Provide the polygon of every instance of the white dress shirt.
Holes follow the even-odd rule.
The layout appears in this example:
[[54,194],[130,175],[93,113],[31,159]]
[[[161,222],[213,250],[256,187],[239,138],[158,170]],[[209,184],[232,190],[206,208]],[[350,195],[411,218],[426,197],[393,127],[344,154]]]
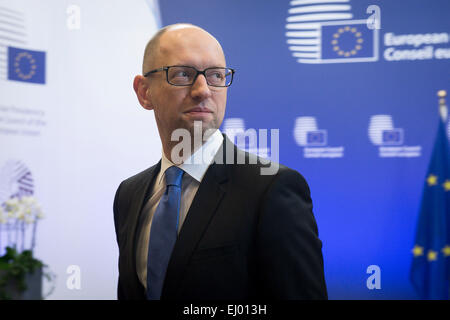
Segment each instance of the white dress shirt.
[[[202,180],[208,168],[212,163],[217,152],[220,148],[223,142],[223,137],[219,130],[216,130],[200,148],[189,158],[185,162],[177,166],[185,172],[182,179],[182,186],[178,230],[179,233],[184,222],[189,209]],[[137,249],[136,260],[136,267],[139,280],[146,289],[147,282],[147,260],[151,226],[154,213],[166,188],[165,177],[165,170],[174,165],[162,151],[161,169],[156,178],[151,191],[149,199],[145,205],[139,220]]]

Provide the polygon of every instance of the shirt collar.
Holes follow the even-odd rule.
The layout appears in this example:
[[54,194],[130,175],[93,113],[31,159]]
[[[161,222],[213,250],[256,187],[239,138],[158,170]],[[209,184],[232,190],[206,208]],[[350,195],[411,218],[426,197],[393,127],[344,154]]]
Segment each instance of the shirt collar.
[[[201,182],[208,168],[213,161],[215,156],[217,152],[220,148],[223,142],[223,137],[219,130],[216,130],[198,150],[187,159],[182,164],[177,166],[187,173],[193,178],[199,182]],[[158,179],[158,184],[160,184],[163,176],[164,176],[165,170],[174,165],[170,160],[166,158],[164,152],[162,152],[161,168],[160,173]]]

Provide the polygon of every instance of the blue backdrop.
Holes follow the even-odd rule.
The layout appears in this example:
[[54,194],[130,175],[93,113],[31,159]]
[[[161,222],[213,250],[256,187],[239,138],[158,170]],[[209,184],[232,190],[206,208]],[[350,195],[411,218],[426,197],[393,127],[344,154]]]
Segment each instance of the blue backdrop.
[[[226,118],[241,118],[247,128],[280,128],[280,162],[301,172],[309,182],[324,255],[326,277],[330,299],[416,299],[409,277],[419,205],[432,145],[438,122],[438,107],[436,93],[439,89],[449,89],[450,53],[450,1],[444,0],[420,1],[353,0],[331,1],[256,1],[166,0],[160,2],[163,26],[178,22],[189,22],[205,28],[221,42],[227,58],[227,64],[237,70],[234,83],[229,89]],[[369,29],[363,20],[371,16],[365,10],[372,4],[377,4],[381,15],[381,30]],[[366,284],[369,265],[379,265],[381,272],[381,288],[369,290]]]

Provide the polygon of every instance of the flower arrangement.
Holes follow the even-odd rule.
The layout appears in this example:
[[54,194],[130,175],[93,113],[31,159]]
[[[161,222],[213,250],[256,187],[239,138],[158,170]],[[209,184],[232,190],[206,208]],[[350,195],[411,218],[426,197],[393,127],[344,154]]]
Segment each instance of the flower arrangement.
[[30,245],[29,250],[33,250],[35,246],[35,238],[37,225],[38,221],[44,217],[42,210],[36,199],[31,196],[24,196],[20,198],[14,197],[4,202],[4,207],[0,207],[0,249],[4,246],[3,241],[7,241],[5,246],[19,248],[22,252],[25,248],[26,236],[26,232],[29,227],[32,226],[31,242]]
[[12,299],[11,291],[24,292],[27,288],[25,279],[28,274],[32,274],[37,270],[43,268],[44,264],[39,260],[34,258],[32,253],[36,243],[35,239],[37,226],[38,221],[44,217],[42,210],[36,199],[33,196],[11,197],[0,206],[0,254],[5,250],[4,256],[0,256],[0,299]]

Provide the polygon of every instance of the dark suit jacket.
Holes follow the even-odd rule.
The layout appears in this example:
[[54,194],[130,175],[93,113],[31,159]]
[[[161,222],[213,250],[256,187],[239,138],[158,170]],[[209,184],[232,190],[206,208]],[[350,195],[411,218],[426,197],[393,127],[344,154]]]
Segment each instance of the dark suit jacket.
[[[243,299],[327,299],[327,294],[323,269],[322,246],[313,214],[309,188],[305,180],[298,172],[281,165],[276,175],[260,175],[261,163],[249,164],[249,154],[238,149],[225,137],[223,147],[225,152],[219,152],[216,158],[220,164],[214,163],[208,169],[199,187],[180,232],[170,259],[162,292],[161,299],[202,299],[228,300]],[[139,281],[136,270],[136,247],[139,216],[149,196],[149,191],[160,169],[160,163],[122,182],[117,190],[114,202],[114,219],[119,251],[119,270],[118,299],[145,299],[145,289]],[[246,164],[224,164],[224,155],[229,148],[245,156]]]

